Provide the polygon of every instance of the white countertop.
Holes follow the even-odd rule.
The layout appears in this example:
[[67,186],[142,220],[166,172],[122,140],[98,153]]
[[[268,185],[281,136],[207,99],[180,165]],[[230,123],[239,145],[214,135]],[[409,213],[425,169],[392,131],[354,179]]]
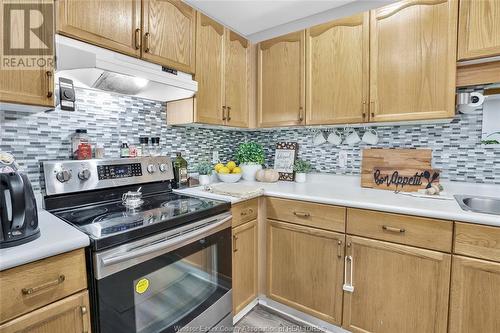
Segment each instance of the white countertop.
[[41,233],[39,238],[30,242],[20,245],[8,248],[0,249],[0,271],[17,266],[77,249],[85,247],[89,245],[89,240],[88,236],[45,210],[38,210],[39,229]]
[[[426,217],[474,223],[500,226],[500,216],[496,215],[476,213],[462,210],[455,200],[442,200],[426,198],[418,198],[395,193],[391,191],[361,188],[359,176],[345,176],[321,174],[308,175],[307,183],[282,182],[272,183],[251,183],[261,185],[264,190],[264,195],[275,197],[315,202],[320,203],[359,208]],[[453,182],[442,182],[446,193],[450,196],[457,194],[483,195],[485,196],[500,197],[500,185]],[[214,194],[204,191],[202,187],[175,190],[182,194],[199,196],[228,201],[234,204],[243,199]]]

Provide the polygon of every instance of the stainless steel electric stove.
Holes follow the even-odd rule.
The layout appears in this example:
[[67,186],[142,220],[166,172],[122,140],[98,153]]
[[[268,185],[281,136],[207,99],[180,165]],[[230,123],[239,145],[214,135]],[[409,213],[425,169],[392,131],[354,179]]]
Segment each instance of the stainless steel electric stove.
[[174,194],[172,190],[173,179],[172,164],[168,157],[145,157],[132,159],[69,161],[48,161],[43,163],[46,193],[44,200],[45,207],[48,211],[86,233],[92,241],[87,253],[94,332],[142,332],[175,332],[181,330],[224,331],[232,329],[231,302],[231,216],[229,203]]

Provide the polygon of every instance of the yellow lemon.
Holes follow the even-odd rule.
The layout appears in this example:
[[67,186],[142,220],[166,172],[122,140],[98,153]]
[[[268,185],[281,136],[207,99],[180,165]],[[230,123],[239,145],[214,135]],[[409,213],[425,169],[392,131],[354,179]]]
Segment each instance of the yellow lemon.
[[232,171],[233,174],[240,174],[241,172],[241,168],[239,167],[235,167]]
[[230,171],[227,167],[223,167],[219,169],[218,173],[223,174],[229,174],[230,172]]
[[224,167],[224,164],[220,163],[219,163],[214,166],[214,170],[217,172],[219,172],[220,169]]
[[226,165],[226,166],[229,170],[233,170],[236,166],[236,163],[233,161],[229,161]]

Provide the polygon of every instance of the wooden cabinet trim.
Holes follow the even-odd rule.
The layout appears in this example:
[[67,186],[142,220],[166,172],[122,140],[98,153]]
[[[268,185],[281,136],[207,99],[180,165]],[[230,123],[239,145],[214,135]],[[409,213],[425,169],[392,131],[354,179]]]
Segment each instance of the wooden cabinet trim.
[[238,34],[230,30],[229,30],[228,36],[229,34],[229,41],[239,41],[241,45],[243,48],[247,48],[249,47],[249,43],[247,39],[244,38]]
[[259,48],[262,50],[265,50],[279,43],[300,42],[304,41],[303,40],[303,35],[304,31],[297,31],[299,32],[295,32],[264,41],[259,44]]
[[364,13],[358,14],[353,16],[336,20],[318,25],[307,29],[310,36],[315,37],[320,35],[334,27],[343,26],[356,26],[362,24],[365,20],[365,16],[368,15],[368,11]]
[[434,5],[444,3],[449,0],[403,0],[376,10],[377,11],[376,18],[379,19],[384,19],[389,17],[409,7],[417,5]]
[[199,21],[201,26],[209,26],[213,28],[219,35],[223,35],[224,33],[224,26],[220,24],[212,19],[203,14],[199,13],[198,18]]
[[500,61],[496,61],[494,62],[490,62],[478,64],[468,65],[459,65],[457,68],[457,76],[456,87],[462,87],[486,84],[500,82]]

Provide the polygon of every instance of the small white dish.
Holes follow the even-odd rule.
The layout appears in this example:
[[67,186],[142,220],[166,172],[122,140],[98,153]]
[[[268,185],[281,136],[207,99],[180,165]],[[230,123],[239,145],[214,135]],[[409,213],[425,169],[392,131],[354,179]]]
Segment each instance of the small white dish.
[[224,174],[218,173],[218,177],[220,181],[227,183],[234,183],[240,180],[242,176],[242,174],[241,173],[237,174]]

